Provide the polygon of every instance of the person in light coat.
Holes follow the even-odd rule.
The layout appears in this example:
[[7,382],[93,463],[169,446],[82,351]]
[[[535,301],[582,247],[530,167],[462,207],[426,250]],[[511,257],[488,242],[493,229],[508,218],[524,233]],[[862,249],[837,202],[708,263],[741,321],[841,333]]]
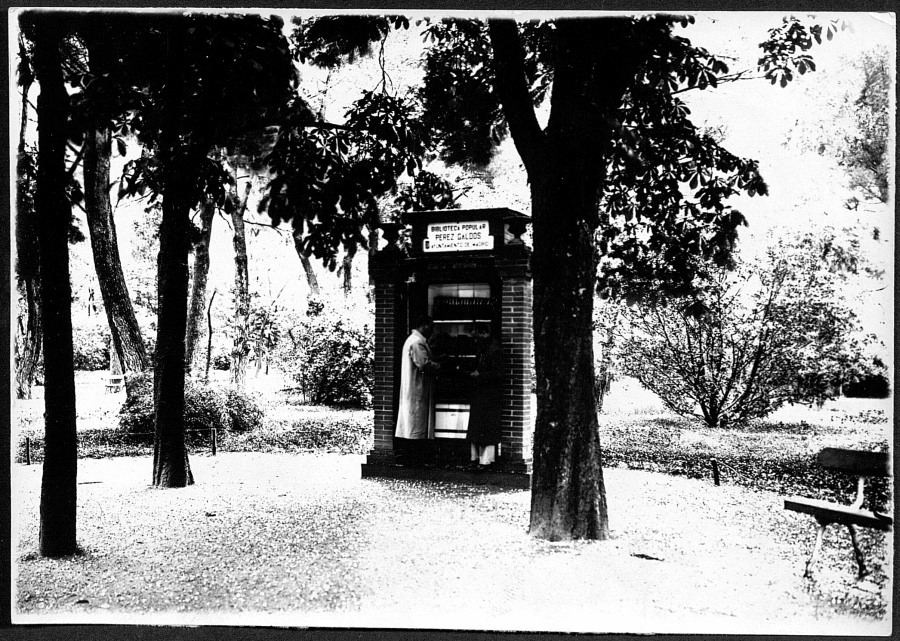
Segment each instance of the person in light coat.
[[416,327],[404,343],[401,354],[401,375],[398,416],[395,434],[397,438],[418,442],[407,444],[406,449],[416,449],[420,441],[434,438],[434,408],[433,397],[434,373],[440,369],[440,365],[434,361],[427,340],[433,334],[434,324],[430,317],[425,316],[417,321]]

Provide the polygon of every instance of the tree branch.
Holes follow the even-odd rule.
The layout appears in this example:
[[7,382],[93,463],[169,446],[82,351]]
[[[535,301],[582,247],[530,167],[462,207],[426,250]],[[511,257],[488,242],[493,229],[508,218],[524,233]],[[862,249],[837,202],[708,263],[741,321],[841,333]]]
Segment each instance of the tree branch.
[[[765,78],[764,74],[756,75],[748,75],[754,72],[752,70],[744,70],[716,78],[717,84],[722,84],[744,80],[758,79]],[[671,91],[669,95],[675,95],[693,90],[698,90],[700,86],[693,85],[672,91]]]
[[545,137],[537,120],[528,90],[524,65],[524,53],[515,21],[510,19],[488,19],[488,24],[493,51],[494,65],[494,81],[513,140],[527,170],[530,175],[539,169],[539,164],[545,155]]
[[281,229],[271,224],[262,223],[250,221],[245,219],[244,223],[248,225],[254,225],[263,227],[268,228],[280,234],[284,234],[288,233],[287,230]]
[[83,157],[84,153],[84,144],[79,150],[78,148],[77,154],[70,167],[66,172],[66,178],[68,179],[72,177],[75,171],[79,165]]

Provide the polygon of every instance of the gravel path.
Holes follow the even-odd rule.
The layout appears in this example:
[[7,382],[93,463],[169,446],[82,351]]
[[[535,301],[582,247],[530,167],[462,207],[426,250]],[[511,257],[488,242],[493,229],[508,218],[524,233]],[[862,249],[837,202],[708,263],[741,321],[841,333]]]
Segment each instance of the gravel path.
[[[438,628],[494,630],[840,634],[885,634],[890,632],[890,609],[882,616],[859,616],[828,602],[889,599],[890,586],[853,582],[853,563],[845,533],[831,527],[815,582],[799,576],[814,532],[810,520],[783,510],[778,495],[647,472],[611,468],[605,471],[613,540],[551,544],[526,536],[530,493],[483,487],[360,478],[361,456],[290,454],[222,453],[215,457],[194,455],[191,462],[198,485],[174,491],[149,488],[150,460],[129,458],[79,461],[79,540],[86,554],[56,561],[36,557],[40,466],[13,465],[14,570],[17,589],[14,623],[79,622]],[[879,535],[864,539],[868,558],[890,558],[889,539]],[[814,597],[829,585],[826,599]]]

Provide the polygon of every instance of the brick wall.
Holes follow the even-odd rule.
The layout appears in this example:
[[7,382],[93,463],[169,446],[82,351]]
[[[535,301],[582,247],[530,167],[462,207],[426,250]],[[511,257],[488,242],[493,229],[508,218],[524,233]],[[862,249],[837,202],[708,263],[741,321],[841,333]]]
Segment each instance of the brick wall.
[[396,335],[398,316],[396,291],[397,263],[386,256],[378,256],[379,260],[371,260],[370,275],[374,288],[375,317],[374,321],[375,343],[374,361],[375,365],[373,397],[374,413],[374,446],[369,456],[370,462],[392,458],[393,453],[393,442],[395,427],[395,381],[399,386],[399,373],[396,367],[396,354],[399,347],[396,343]]
[[512,259],[497,259],[496,266],[502,281],[502,344],[505,361],[504,384],[504,402],[502,424],[502,457],[507,465],[515,465],[518,461],[530,468],[531,455],[529,434],[532,427],[531,409],[532,315],[532,289],[529,260],[527,256]]

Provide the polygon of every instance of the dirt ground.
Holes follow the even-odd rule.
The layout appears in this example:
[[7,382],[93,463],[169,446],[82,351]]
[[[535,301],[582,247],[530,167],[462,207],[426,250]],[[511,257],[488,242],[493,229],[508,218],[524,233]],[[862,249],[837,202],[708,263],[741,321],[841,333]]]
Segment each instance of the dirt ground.
[[[36,557],[40,466],[13,465],[14,623],[60,622],[201,624],[555,631],[853,634],[889,634],[891,617],[860,616],[815,596],[816,581],[831,581],[850,596],[889,599],[889,588],[854,581],[852,560],[837,528],[826,537],[826,553],[814,582],[800,577],[814,528],[804,517],[783,511],[776,495],[647,472],[613,469],[605,471],[613,540],[554,544],[527,537],[529,492],[409,481],[360,479],[361,456],[228,453],[191,458],[197,485],[176,491],[150,488],[150,459],[84,459],[79,462],[79,540],[85,554],[55,561]],[[889,557],[884,540],[867,544],[867,553]]]

